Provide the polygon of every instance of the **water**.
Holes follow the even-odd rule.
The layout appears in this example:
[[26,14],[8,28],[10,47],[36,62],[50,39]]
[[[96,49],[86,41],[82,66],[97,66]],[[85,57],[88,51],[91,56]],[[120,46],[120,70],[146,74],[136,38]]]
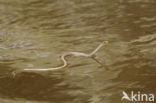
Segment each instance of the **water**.
[[[121,103],[122,91],[130,92],[131,91],[140,91],[144,93],[152,93],[156,94],[156,82],[155,84],[156,76],[156,31],[156,1],[154,0],[93,0],[95,1],[87,0],[43,0],[29,0],[25,1],[17,0],[1,0],[0,3],[0,66],[0,102],[3,103],[114,103],[112,102]],[[55,67],[61,64],[60,55],[66,52],[80,52],[89,53],[97,47],[103,40],[107,40],[111,43],[98,51],[97,58],[109,68],[109,71],[107,71],[89,58],[81,57],[73,57],[68,59],[69,65],[65,68],[61,70],[53,72],[33,73],[20,73],[14,78],[10,77],[9,75],[12,70],[19,68],[42,68]]]

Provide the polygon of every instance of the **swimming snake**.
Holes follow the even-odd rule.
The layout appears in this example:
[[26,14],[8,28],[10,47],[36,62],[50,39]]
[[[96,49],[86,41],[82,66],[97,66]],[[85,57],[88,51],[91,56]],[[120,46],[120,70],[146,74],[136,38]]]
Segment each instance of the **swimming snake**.
[[95,57],[95,53],[103,46],[109,43],[108,41],[105,41],[103,42],[94,50],[90,53],[89,54],[78,52],[71,52],[65,53],[62,55],[61,56],[61,60],[63,61],[63,65],[57,67],[51,68],[35,68],[29,69],[31,68],[17,69],[13,70],[12,73],[12,74],[14,78],[17,73],[26,72],[41,71],[39,72],[46,71],[52,71],[61,69],[67,66],[68,64],[66,58],[66,57],[71,56],[80,56],[87,57],[91,58],[101,65],[104,65],[98,61]]

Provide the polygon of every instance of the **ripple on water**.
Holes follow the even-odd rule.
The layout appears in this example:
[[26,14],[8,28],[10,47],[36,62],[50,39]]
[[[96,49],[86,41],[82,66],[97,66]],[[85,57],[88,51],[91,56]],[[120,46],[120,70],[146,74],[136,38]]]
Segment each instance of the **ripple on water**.
[[[0,67],[1,72],[0,83],[0,102],[13,103],[21,102],[38,103],[85,103],[113,103],[114,101],[117,103],[121,103],[121,92],[124,90],[141,90],[146,92],[150,92],[156,91],[155,77],[156,69],[156,54],[156,38],[155,23],[156,19],[155,12],[155,0],[120,0],[116,1],[106,0],[98,0],[94,1],[82,0],[74,0],[76,1],[66,0],[62,1],[58,0],[29,0],[25,1],[19,0],[12,1],[0,0],[0,14],[1,12],[0,21]],[[110,41],[109,45],[100,49],[97,54],[97,58],[111,70],[107,71],[88,58],[75,57],[68,59],[69,66],[59,71],[39,73],[22,73],[13,78],[8,77],[7,73],[10,73],[10,70],[18,68],[29,68],[27,67],[35,68],[54,67],[61,64],[60,57],[59,57],[62,53],[71,51],[88,53],[93,50],[96,46],[104,40],[108,40]]]

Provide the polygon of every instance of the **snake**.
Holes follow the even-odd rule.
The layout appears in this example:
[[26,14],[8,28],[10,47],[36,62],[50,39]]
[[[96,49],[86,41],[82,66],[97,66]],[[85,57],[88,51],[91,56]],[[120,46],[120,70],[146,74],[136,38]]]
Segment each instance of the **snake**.
[[71,52],[65,53],[61,55],[61,59],[63,63],[61,66],[49,68],[28,68],[20,69],[16,69],[11,72],[12,76],[15,77],[17,73],[25,72],[29,72],[40,71],[38,72],[47,71],[51,71],[58,70],[64,68],[68,65],[68,63],[66,59],[66,57],[77,56],[87,57],[91,58],[101,65],[102,66],[104,65],[95,58],[96,57],[95,54],[101,47],[109,43],[109,41],[103,41],[100,45],[96,46],[98,47],[90,53],[89,54],[80,52]]

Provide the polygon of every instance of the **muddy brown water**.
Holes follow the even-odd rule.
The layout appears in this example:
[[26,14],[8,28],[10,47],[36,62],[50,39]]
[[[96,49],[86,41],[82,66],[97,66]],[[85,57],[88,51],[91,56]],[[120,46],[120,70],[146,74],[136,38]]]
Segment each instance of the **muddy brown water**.
[[[156,0],[76,0],[29,0],[25,1],[21,0],[0,0],[0,72],[0,102],[3,103],[114,103],[121,103],[122,91],[126,91],[127,93],[140,91],[142,93],[152,93],[156,95],[156,8]],[[108,45],[99,50],[96,55],[99,60],[109,68],[108,72],[89,58],[81,57],[76,57],[68,58],[69,65],[65,68],[61,70],[52,72],[30,73],[20,73],[14,78],[10,77],[10,71],[19,68],[42,68],[53,67],[61,65],[60,55],[65,52],[75,51],[87,53],[91,52],[98,45],[105,40],[111,41]]]

